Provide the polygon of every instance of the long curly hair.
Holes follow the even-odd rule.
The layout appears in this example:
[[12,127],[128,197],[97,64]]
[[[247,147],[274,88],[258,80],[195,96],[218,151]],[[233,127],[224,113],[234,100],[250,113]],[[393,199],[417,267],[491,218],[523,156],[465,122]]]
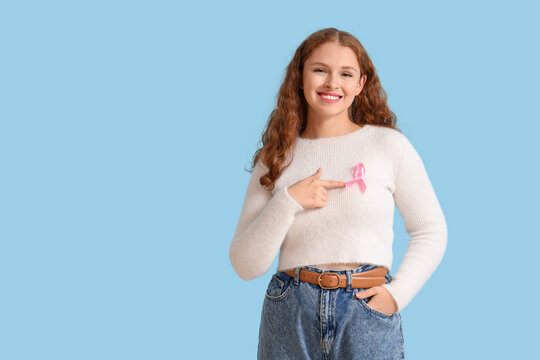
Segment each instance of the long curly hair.
[[270,170],[260,178],[259,182],[269,190],[273,189],[276,181],[291,163],[284,165],[287,156],[295,145],[297,136],[301,135],[307,125],[307,105],[303,92],[300,88],[303,82],[302,77],[304,62],[316,48],[326,42],[335,42],[340,45],[350,47],[357,56],[361,74],[366,75],[367,79],[361,92],[354,100],[349,109],[349,118],[355,123],[362,126],[367,124],[392,128],[401,132],[396,125],[396,116],[388,107],[386,93],[382,87],[374,66],[366,51],[358,39],[349,33],[335,28],[325,28],[315,32],[305,39],[297,49],[291,61],[287,67],[285,77],[277,96],[277,103],[270,115],[262,137],[262,147],[256,151],[252,160],[252,171],[259,159]]

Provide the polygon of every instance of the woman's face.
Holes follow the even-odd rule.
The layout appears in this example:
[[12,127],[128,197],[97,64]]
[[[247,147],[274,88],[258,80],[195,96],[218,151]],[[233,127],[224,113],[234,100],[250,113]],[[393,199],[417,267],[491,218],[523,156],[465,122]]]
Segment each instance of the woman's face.
[[303,83],[302,87],[308,106],[308,118],[310,115],[324,118],[344,116],[348,117],[348,110],[354,99],[354,97],[360,93],[364,85],[366,79],[365,75],[361,76],[359,63],[353,50],[348,47],[342,46],[334,42],[326,42],[316,48],[306,60],[304,64],[303,73]]

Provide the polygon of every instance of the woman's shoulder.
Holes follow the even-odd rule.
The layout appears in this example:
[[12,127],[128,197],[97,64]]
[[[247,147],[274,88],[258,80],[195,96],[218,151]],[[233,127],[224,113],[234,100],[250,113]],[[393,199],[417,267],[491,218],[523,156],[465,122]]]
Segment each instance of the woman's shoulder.
[[264,172],[268,172],[269,170],[270,169],[266,166],[262,160],[262,158],[259,158],[255,164],[254,168],[252,169]]
[[368,126],[370,127],[372,133],[377,134],[381,136],[385,136],[389,138],[392,138],[399,139],[406,136],[401,132],[401,130],[400,129],[382,125],[369,124]]
[[390,127],[379,125],[369,125],[372,139],[375,144],[378,144],[387,148],[391,148],[399,151],[405,143],[410,143],[408,137],[404,134],[398,129]]

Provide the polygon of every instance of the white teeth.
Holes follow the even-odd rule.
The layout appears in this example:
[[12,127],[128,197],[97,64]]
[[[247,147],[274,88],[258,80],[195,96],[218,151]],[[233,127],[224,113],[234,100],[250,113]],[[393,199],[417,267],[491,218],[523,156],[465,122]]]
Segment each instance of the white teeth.
[[320,94],[320,96],[326,99],[336,100],[339,99],[339,96],[332,96],[328,95]]

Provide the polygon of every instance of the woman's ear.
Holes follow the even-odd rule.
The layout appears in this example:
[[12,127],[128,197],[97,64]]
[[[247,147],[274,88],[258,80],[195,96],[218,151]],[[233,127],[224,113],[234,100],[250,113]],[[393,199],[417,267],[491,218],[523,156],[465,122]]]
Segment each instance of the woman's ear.
[[358,93],[357,91],[356,96],[358,96],[361,92],[365,84],[367,77],[367,75],[362,75],[359,82],[358,87]]

